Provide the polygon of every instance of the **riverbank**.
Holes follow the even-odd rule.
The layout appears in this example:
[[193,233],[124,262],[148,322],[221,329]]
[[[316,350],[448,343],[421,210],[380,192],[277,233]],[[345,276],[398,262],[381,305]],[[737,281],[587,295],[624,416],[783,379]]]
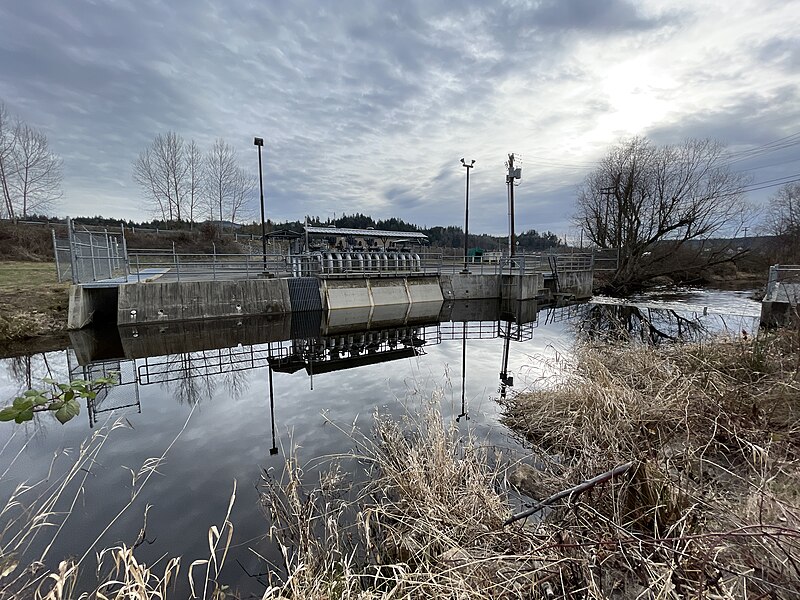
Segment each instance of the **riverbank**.
[[[373,437],[358,444],[375,477],[350,508],[321,488],[303,494],[299,473],[278,487],[271,481],[264,498],[281,544],[297,549],[287,554],[287,576],[266,597],[314,598],[335,592],[338,597],[379,597],[410,594],[415,597],[569,597],[606,598],[751,597],[792,598],[800,596],[800,490],[800,383],[800,334],[797,330],[746,338],[652,348],[638,344],[583,346],[570,363],[561,365],[561,376],[542,388],[513,396],[504,403],[504,423],[531,446],[530,464],[502,468],[498,456],[443,422],[435,410],[401,425],[378,419]],[[509,481],[536,501],[561,496],[527,519],[514,520]],[[358,535],[367,555],[355,561],[354,530],[340,522],[347,509],[358,511]],[[582,495],[578,484],[613,471],[601,484],[587,486]],[[309,526],[314,518],[325,524],[320,532]],[[364,585],[378,594],[363,596]]]
[[[520,461],[472,436],[466,422],[443,417],[439,409],[444,393],[427,400],[408,398],[404,420],[378,414],[372,422],[338,431],[349,439],[353,455],[313,459],[311,479],[291,454],[285,467],[266,470],[259,491],[276,547],[282,548],[284,563],[264,570],[265,598],[366,598],[397,597],[490,598],[544,597],[629,598],[643,597],[796,597],[800,592],[797,557],[800,535],[798,367],[800,363],[800,331],[781,331],[774,335],[651,348],[638,344],[582,346],[546,387],[508,398],[502,407],[510,430],[525,438],[532,451]],[[164,567],[147,568],[128,549],[114,551],[140,598],[171,597],[168,589],[159,597]],[[508,522],[523,502],[534,504],[620,465],[627,467],[602,484],[565,495],[529,518]],[[215,571],[230,542],[225,524],[215,531]],[[110,583],[103,589],[111,597],[124,588]],[[75,583],[66,562],[61,578]],[[186,570],[169,574],[185,581]]]
[[48,262],[2,261],[0,265],[0,341],[5,344],[24,340],[35,345],[35,341],[65,331],[67,325],[68,295],[69,283],[58,283],[54,263]]

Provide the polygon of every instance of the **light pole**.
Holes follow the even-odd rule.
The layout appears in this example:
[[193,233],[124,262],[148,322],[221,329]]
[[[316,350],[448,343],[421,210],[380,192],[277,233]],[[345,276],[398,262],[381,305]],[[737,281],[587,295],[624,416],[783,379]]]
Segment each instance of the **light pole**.
[[262,148],[264,144],[263,138],[255,137],[254,140],[254,145],[258,147],[259,180],[260,192],[261,218],[262,245],[263,259],[263,266],[265,273],[267,269],[266,258],[266,242],[265,219],[265,213],[263,189],[262,159],[261,154]]
[[469,206],[469,179],[470,171],[474,166],[475,160],[471,160],[469,164],[462,158],[461,158],[461,164],[466,170],[466,181],[465,204],[465,217],[464,240],[464,266],[463,273],[469,273],[468,264],[468,238]]

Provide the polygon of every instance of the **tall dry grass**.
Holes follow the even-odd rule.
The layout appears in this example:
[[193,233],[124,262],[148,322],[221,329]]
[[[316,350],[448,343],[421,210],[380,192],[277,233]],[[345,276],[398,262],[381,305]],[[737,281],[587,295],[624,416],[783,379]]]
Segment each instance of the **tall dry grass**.
[[434,402],[401,422],[377,415],[372,436],[351,433],[366,477],[361,485],[344,482],[339,464],[311,481],[294,458],[281,478],[265,474],[262,498],[272,524],[272,537],[282,546],[283,564],[273,566],[264,598],[688,598],[800,598],[800,510],[798,506],[798,412],[797,375],[798,337],[786,333],[773,337],[651,349],[632,345],[581,348],[555,386],[507,399],[504,419],[533,448],[541,494],[555,493],[628,461],[635,465],[625,475],[554,504],[542,515],[503,526],[515,507],[510,501],[504,459],[444,421]]
[[[147,513],[139,540],[131,540],[131,544],[104,548],[101,544],[102,537],[130,508],[143,491],[185,429],[191,417],[191,411],[184,425],[160,455],[147,459],[137,471],[131,470],[131,494],[129,500],[88,546],[75,556],[62,558],[55,569],[48,568],[54,561],[51,552],[54,543],[61,534],[84,492],[84,483],[91,474],[114,430],[128,426],[124,419],[111,422],[95,431],[72,454],[54,456],[48,476],[33,484],[24,483],[17,486],[0,510],[0,600],[19,600],[33,598],[37,600],[162,600],[185,597],[175,585],[180,576],[188,579],[191,597],[218,600],[231,597],[230,590],[219,578],[233,536],[233,526],[230,517],[236,493],[235,480],[228,509],[221,525],[209,527],[209,556],[193,561],[186,572],[181,573],[181,557],[163,557],[154,564],[143,563],[136,557],[136,548],[144,541]],[[92,558],[95,562],[93,574],[82,578],[82,572],[92,571]],[[66,469],[56,468],[61,461],[67,461]],[[10,462],[14,463],[26,448],[22,449]],[[0,478],[9,474],[7,469]]]
[[639,345],[585,346],[579,349],[560,384],[510,398],[505,403],[505,423],[523,436],[543,462],[542,477],[546,488],[553,492],[632,459],[637,466],[630,477],[561,506],[545,516],[543,526],[560,528],[565,539],[561,547],[577,575],[574,585],[583,586],[591,597],[637,596],[684,597],[735,598],[743,597],[800,598],[800,383],[798,379],[798,331],[785,330],[754,339],[718,340],[709,343],[665,346],[658,349]]

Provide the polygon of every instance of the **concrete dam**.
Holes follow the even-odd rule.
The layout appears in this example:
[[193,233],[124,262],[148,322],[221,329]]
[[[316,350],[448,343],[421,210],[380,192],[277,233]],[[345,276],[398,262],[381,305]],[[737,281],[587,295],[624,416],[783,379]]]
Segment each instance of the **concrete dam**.
[[483,274],[461,273],[426,275],[413,274],[384,276],[286,277],[219,280],[164,281],[129,282],[110,284],[76,284],[71,287],[68,324],[70,329],[79,329],[91,325],[121,325],[250,316],[288,314],[293,312],[316,310],[361,309],[367,321],[374,313],[390,308],[412,311],[416,305],[454,300],[498,299],[516,301],[535,300],[546,303],[567,299],[590,298],[592,289],[592,270],[564,273],[559,281],[542,273],[518,274]]

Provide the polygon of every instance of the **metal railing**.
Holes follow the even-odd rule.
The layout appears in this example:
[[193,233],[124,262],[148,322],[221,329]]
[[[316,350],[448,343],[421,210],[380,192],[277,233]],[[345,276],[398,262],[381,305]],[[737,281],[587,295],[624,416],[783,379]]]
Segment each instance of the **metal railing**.
[[111,285],[130,281],[143,282],[159,277],[178,280],[229,280],[268,277],[418,276],[463,273],[482,275],[529,275],[537,273],[556,278],[563,273],[592,270],[594,263],[593,255],[588,253],[566,253],[540,252],[507,257],[492,256],[490,260],[482,260],[478,257],[446,256],[439,252],[422,252],[409,250],[363,251],[347,251],[331,250],[299,254],[275,252],[218,253],[212,244],[212,253],[178,253],[173,242],[171,249],[127,249],[124,235],[112,235],[107,230],[95,231],[77,227],[68,219],[68,239],[59,239],[53,229],[53,244],[59,281],[78,283],[102,282]]
[[786,302],[793,306],[800,304],[800,265],[781,265],[779,264],[770,266],[769,276],[766,293],[764,299],[768,301],[777,302]]
[[283,277],[290,276],[290,272],[287,257],[281,254],[228,254],[212,252],[211,254],[193,253],[181,253],[165,250],[131,250],[128,255],[128,262],[131,274],[131,279],[140,282],[157,276],[174,278],[178,281],[199,280],[231,280],[264,277]]

